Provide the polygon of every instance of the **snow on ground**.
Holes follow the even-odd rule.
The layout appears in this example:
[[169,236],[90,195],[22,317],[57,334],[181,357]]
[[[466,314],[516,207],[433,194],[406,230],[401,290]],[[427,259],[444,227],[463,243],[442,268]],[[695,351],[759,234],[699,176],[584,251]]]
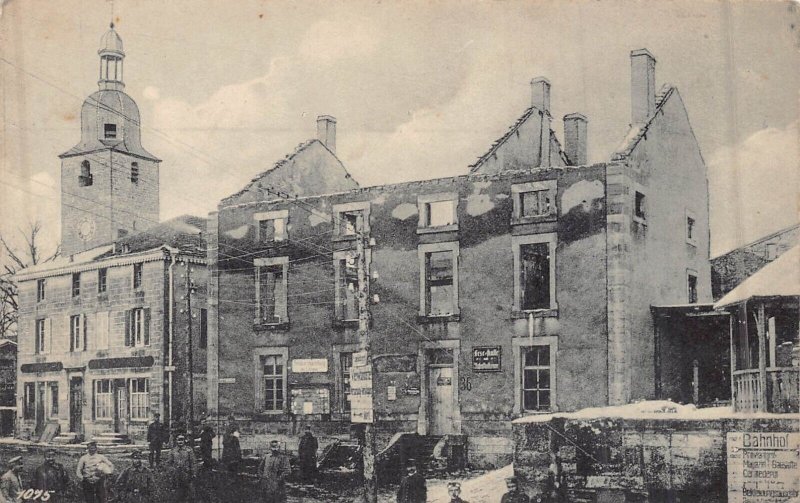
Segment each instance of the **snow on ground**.
[[685,405],[666,400],[652,400],[617,406],[587,408],[574,412],[529,415],[518,419],[513,423],[524,423],[547,422],[554,418],[579,419],[615,418],[628,419],[656,419],[707,420],[727,418],[747,419],[752,418],[772,418],[795,419],[800,418],[800,414],[748,413],[734,413],[731,407],[720,407],[698,408],[692,404]]
[[[481,502],[491,503],[498,502],[506,490],[505,478],[513,476],[513,465],[510,464],[497,470],[491,471],[472,479],[466,480],[461,480],[461,498],[472,503]],[[427,503],[445,503],[449,501],[449,497],[447,491],[447,483],[454,480],[453,479],[448,480],[428,481]]]

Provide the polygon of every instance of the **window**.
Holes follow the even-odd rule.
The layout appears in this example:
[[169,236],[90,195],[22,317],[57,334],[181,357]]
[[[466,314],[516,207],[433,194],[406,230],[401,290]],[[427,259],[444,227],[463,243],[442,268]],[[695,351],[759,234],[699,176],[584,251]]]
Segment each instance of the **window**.
[[200,328],[199,349],[207,349],[207,332],[208,334],[207,325],[207,309],[200,309]]
[[149,379],[145,378],[133,378],[129,380],[130,419],[135,420],[147,420],[149,417]]
[[76,297],[80,296],[81,285],[80,280],[80,273],[72,273],[72,284],[71,291],[72,297]]
[[458,302],[458,243],[423,244],[419,248],[421,275],[421,292],[420,315],[427,317],[459,315]]
[[86,332],[87,324],[85,315],[74,315],[70,317],[70,351],[81,351],[86,349]]
[[98,293],[103,294],[101,293],[106,293],[107,289],[107,268],[102,268],[98,270]]
[[50,382],[48,388],[49,386],[50,405],[49,416],[51,417],[58,416],[59,410],[58,382]]
[[139,347],[148,346],[150,341],[149,340],[150,308],[136,308],[126,312],[125,346]]
[[23,414],[23,418],[29,420],[35,419],[35,402],[36,398],[35,387],[35,383],[31,382],[24,383],[24,397]]
[[256,324],[279,324],[288,322],[288,257],[278,257],[276,258],[262,258],[254,260],[256,275]]
[[117,137],[117,128],[116,124],[105,123],[104,126],[104,135],[105,139],[116,139]]
[[557,309],[555,294],[555,260],[556,238],[555,233],[520,236],[512,237],[515,268],[514,283],[514,311],[521,312],[540,310],[552,310]]
[[334,227],[335,237],[344,238],[351,238],[361,233],[369,233],[369,221],[370,203],[366,201],[333,205],[334,223]]
[[256,233],[256,241],[263,243],[269,243],[281,241],[288,239],[287,227],[288,217],[288,210],[276,210],[278,211],[263,212],[254,214],[254,218],[257,222]]
[[351,372],[353,361],[353,352],[348,352],[346,353],[340,353],[341,377],[341,391],[342,395],[341,410],[348,413],[351,409],[350,395],[351,391]]
[[46,284],[46,280],[44,279],[40,279],[38,280],[37,281],[37,302],[41,302],[45,300],[45,296],[46,292],[45,290]]
[[556,211],[555,201],[556,191],[556,180],[548,180],[544,181],[534,182],[513,185],[512,190],[513,202],[514,206],[513,215],[514,219],[522,219],[555,215]]
[[133,265],[133,290],[137,290],[142,288],[143,264],[139,263]]
[[132,162],[131,166],[130,179],[132,183],[137,184],[138,184],[139,180],[139,167],[137,162]]
[[545,411],[551,409],[551,383],[550,360],[550,346],[533,346],[525,349],[523,353],[522,392],[522,407],[524,411]]
[[697,219],[695,215],[692,211],[687,209],[686,212],[686,242],[692,245],[697,246],[697,235],[698,231],[697,226]]
[[280,355],[267,355],[262,358],[263,366],[264,396],[264,402],[263,406],[265,411],[282,411],[284,406],[284,368],[283,357]]
[[435,228],[439,230],[449,230],[457,225],[457,214],[456,210],[457,200],[457,194],[448,193],[446,194],[428,194],[418,196],[419,224],[419,228]]
[[778,247],[777,243],[768,243],[766,246],[766,260],[767,260],[771,261],[776,259],[778,255],[777,250],[778,252]]
[[93,183],[93,176],[92,176],[90,164],[88,160],[84,160],[81,164],[79,179],[79,187],[91,186]]
[[692,271],[688,273],[687,285],[688,289],[688,301],[691,305],[698,302],[697,281],[696,273]]
[[335,298],[335,315],[337,320],[344,321],[359,320],[359,260],[354,252],[338,252],[334,254],[336,287]]
[[644,194],[638,191],[635,194],[635,201],[634,214],[635,218],[642,221],[646,220],[646,199]]
[[94,399],[94,410],[96,419],[111,419],[113,416],[113,391],[112,382],[110,379],[94,380],[95,385],[94,390],[95,394]]
[[35,354],[43,354],[47,352],[47,337],[46,328],[47,324],[45,319],[37,319],[35,327]]

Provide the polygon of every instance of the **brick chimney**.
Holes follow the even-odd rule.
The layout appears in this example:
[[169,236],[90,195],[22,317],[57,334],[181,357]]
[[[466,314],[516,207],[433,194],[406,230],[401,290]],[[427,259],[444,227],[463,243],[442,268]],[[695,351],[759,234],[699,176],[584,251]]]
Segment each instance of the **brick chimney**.
[[550,103],[550,93],[551,85],[548,79],[544,77],[537,77],[531,80],[531,93],[532,99],[531,104],[542,112],[541,128],[539,141],[540,147],[539,163],[538,166],[543,167],[550,166],[550,134],[551,126]]
[[587,142],[588,120],[584,115],[577,113],[567,114],[563,119],[564,125],[565,151],[570,166],[579,166],[587,164]]
[[655,70],[656,60],[652,54],[646,49],[639,49],[631,52],[631,86],[632,124],[645,124],[655,111]]
[[336,153],[336,120],[334,117],[327,115],[321,115],[317,117],[317,139],[326,146],[331,152]]

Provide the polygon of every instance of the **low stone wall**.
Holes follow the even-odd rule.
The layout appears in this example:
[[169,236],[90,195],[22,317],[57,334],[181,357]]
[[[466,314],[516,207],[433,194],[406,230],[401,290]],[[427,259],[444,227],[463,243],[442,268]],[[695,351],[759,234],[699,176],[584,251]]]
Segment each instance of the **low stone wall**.
[[650,501],[727,502],[727,465],[726,436],[728,432],[798,432],[800,423],[796,415],[783,418],[776,415],[745,417],[723,417],[708,419],[674,418],[665,413],[663,418],[592,417],[588,418],[551,416],[540,420],[517,420],[513,426],[515,444],[514,463],[515,471],[527,493],[532,496],[543,494],[555,478],[551,473],[560,470],[569,501]]

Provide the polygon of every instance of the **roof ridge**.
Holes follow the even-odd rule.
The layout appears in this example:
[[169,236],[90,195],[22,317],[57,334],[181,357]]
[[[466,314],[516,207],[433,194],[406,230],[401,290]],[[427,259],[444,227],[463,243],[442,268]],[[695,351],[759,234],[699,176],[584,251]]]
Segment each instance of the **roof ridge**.
[[535,106],[531,106],[516,120],[502,136],[494,141],[487,152],[480,156],[476,162],[468,166],[470,169],[470,173],[474,173],[499,147],[501,145],[516,131],[517,131],[524,121],[528,119],[532,115],[534,110],[542,114],[544,113]]
[[629,155],[638,144],[638,143],[646,134],[662,107],[677,88],[671,84],[665,83],[656,96],[656,104],[654,112],[632,137],[629,136],[636,126],[632,123],[629,127],[628,133],[623,141],[626,142],[611,154],[611,161],[618,161],[622,160]]

